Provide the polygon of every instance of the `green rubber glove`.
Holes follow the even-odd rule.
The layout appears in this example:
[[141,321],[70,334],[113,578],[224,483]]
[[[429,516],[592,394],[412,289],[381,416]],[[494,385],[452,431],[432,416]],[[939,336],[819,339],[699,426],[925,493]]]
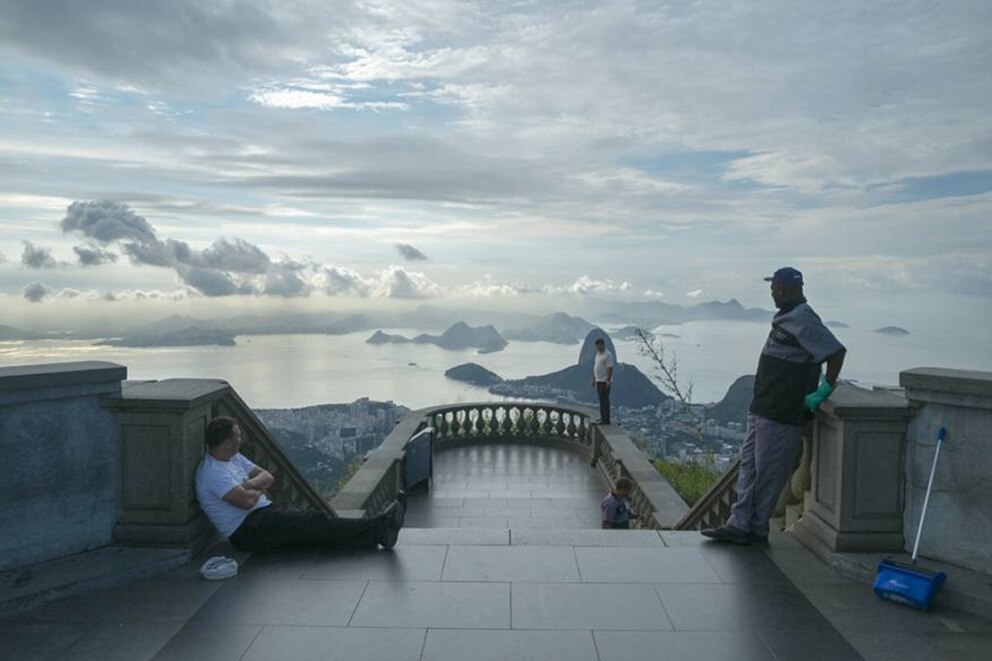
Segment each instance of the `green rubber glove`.
[[821,381],[817,390],[806,395],[804,402],[806,407],[810,412],[815,413],[819,407],[831,394],[836,387],[828,383],[825,377],[821,377]]

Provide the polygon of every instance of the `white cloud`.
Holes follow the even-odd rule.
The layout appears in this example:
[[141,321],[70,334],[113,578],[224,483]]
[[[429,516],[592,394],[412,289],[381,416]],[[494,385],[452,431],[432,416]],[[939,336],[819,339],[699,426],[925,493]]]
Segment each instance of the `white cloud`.
[[703,289],[694,289],[696,290],[687,291],[685,294],[686,297],[696,299],[700,298],[703,293]]
[[609,279],[596,279],[588,275],[582,275],[575,280],[572,284],[562,286],[548,285],[542,288],[545,293],[554,294],[565,293],[578,294],[582,295],[624,292],[629,292],[633,290],[633,285],[626,281],[616,282]]
[[460,286],[453,288],[451,292],[453,296],[471,298],[491,298],[514,297],[535,292],[530,286],[497,282],[492,275],[487,274],[482,279]]
[[443,289],[422,273],[408,271],[398,266],[389,266],[378,275],[378,283],[373,290],[373,295],[386,298],[405,299],[415,299],[436,297],[442,294]]
[[300,109],[306,108],[323,109],[341,108],[345,103],[341,97],[334,94],[304,90],[282,88],[284,89],[273,89],[259,90],[251,94],[250,99],[260,105],[277,108]]

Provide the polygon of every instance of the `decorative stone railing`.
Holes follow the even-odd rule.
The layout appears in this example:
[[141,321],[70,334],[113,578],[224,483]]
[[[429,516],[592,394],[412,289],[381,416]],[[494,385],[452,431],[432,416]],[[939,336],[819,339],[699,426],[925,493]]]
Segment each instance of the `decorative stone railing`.
[[487,443],[509,440],[517,442],[540,441],[544,444],[564,443],[590,453],[593,446],[589,411],[546,403],[490,404],[483,403],[440,407],[426,410],[427,423],[435,429],[435,449],[475,444],[481,440]]
[[740,459],[734,461],[703,496],[699,498],[680,520],[675,524],[674,529],[679,530],[697,530],[719,526],[726,522],[736,498],[736,493],[735,489],[739,473]]
[[434,451],[469,445],[496,443],[531,443],[579,452],[600,471],[611,487],[619,477],[629,477],[634,483],[631,499],[640,526],[652,528],[671,527],[683,514],[687,506],[626,434],[616,426],[591,424],[593,412],[585,408],[546,403],[501,403],[486,402],[432,407],[413,412],[405,417],[332,501],[335,510],[343,516],[369,515],[394,497],[404,480],[404,446],[415,434],[428,427],[434,431]]

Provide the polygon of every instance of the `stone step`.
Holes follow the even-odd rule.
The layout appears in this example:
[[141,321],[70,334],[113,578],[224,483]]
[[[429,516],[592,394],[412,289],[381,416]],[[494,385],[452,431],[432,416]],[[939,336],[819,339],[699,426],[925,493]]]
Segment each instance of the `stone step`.
[[107,546],[79,554],[0,572],[0,616],[26,611],[55,600],[99,589],[111,588],[168,571],[190,562],[189,550],[179,549],[147,548]]

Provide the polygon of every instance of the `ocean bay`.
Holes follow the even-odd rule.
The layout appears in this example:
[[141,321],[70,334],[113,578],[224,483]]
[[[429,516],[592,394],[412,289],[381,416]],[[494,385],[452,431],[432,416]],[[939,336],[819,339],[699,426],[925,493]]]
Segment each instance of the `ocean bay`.
[[[107,360],[127,365],[130,379],[217,378],[228,380],[252,406],[262,408],[291,408],[324,403],[347,402],[362,397],[394,401],[413,408],[448,402],[502,399],[481,388],[444,378],[446,368],[472,361],[509,379],[556,371],[575,362],[580,346],[535,342],[511,342],[504,351],[480,355],[473,350],[453,351],[430,345],[399,344],[374,346],[366,343],[369,331],[342,335],[311,334],[238,336],[235,347],[202,346],[155,348],[123,348],[94,345],[92,340],[43,340],[0,342],[0,365],[83,360]],[[992,346],[981,329],[957,331],[954,343],[941,338],[941,329],[935,325],[898,338],[882,335],[865,328],[838,329],[835,333],[850,348],[843,376],[865,386],[897,384],[899,370],[928,365],[980,369],[992,369]],[[720,399],[734,378],[753,372],[768,326],[759,322],[703,321],[656,328],[656,332],[679,337],[663,337],[667,350],[679,357],[681,377],[694,382],[694,401],[706,402]],[[649,362],[638,354],[636,341],[617,341],[618,358],[652,374]],[[398,328],[384,331],[412,336],[421,330]]]

